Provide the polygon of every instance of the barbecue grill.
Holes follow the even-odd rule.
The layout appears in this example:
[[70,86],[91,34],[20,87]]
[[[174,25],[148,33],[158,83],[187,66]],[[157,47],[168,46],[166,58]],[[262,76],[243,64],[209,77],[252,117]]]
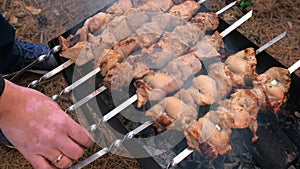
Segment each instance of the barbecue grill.
[[[300,112],[300,101],[299,97],[300,91],[300,78],[292,74],[292,81],[289,99],[285,104],[278,115],[274,115],[272,111],[260,111],[258,118],[259,124],[258,134],[259,140],[255,143],[251,143],[251,132],[247,129],[234,129],[230,140],[234,150],[223,156],[213,159],[206,157],[195,152],[182,161],[176,168],[242,168],[297,168],[300,164],[299,154],[300,142],[300,137],[299,118],[293,116],[294,112]],[[154,127],[151,126],[136,135],[135,139],[126,140],[123,144],[133,157],[142,157],[138,159],[144,168],[166,168],[176,155],[187,147],[184,137],[181,133],[174,131],[167,132],[169,138],[183,138],[173,146],[172,139],[162,141],[157,137],[158,133]],[[121,114],[113,118],[93,132],[95,138],[106,139],[102,145],[103,140],[96,140],[101,147],[109,147],[112,142],[117,138],[121,138],[141,124],[141,121],[146,121],[142,114],[136,114],[133,112],[144,111],[152,105],[147,105],[139,110],[134,102],[129,108],[122,111]],[[96,97],[76,110],[82,125],[87,128],[96,123],[99,119],[119,105],[125,100],[134,95],[135,88],[131,84],[127,93],[113,93],[107,89]],[[223,39],[225,46],[220,52],[230,55],[240,50],[250,47],[259,48],[237,31],[234,31]],[[74,102],[78,101],[85,97],[103,84],[103,77],[98,75],[79,86],[73,92],[74,98]],[[71,66],[64,70],[63,74],[70,85],[78,79],[93,70],[94,64],[90,62],[81,67]],[[262,73],[272,66],[285,67],[266,52],[261,52],[257,58],[258,62],[257,67],[257,73]],[[84,21],[62,34],[63,38],[72,35],[83,25]],[[203,116],[213,105],[208,106],[203,106],[199,108],[199,117]],[[220,25],[217,30],[221,32],[229,26],[226,22],[220,19]],[[58,38],[49,41],[49,46],[52,48],[60,44]],[[57,60],[63,64],[66,60],[57,55]],[[130,116],[136,116],[136,121],[127,119]],[[210,11],[202,6],[199,11]],[[112,97],[119,97],[120,103]],[[165,149],[165,147],[171,147],[172,144],[172,149]],[[105,8],[99,11],[105,11]],[[111,138],[103,138],[105,136]]]

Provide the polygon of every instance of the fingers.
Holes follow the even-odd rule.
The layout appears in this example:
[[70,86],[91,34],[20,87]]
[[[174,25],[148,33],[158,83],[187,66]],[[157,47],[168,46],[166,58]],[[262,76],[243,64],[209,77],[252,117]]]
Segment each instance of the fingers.
[[55,167],[50,164],[49,163],[44,157],[36,155],[32,156],[29,156],[31,157],[25,156],[28,161],[32,164],[33,168],[38,169],[55,169]]
[[56,157],[51,160],[51,163],[55,166],[59,168],[67,168],[71,167],[73,162],[72,161],[71,159],[62,153],[58,151],[57,150]]
[[74,160],[76,160],[80,158],[84,153],[84,150],[77,144],[72,140],[69,138],[67,138],[63,140],[62,141],[59,146],[61,146],[57,148],[68,157]]
[[56,149],[52,149],[48,151],[47,152],[47,153],[42,154],[43,157],[48,160],[48,164],[50,163],[52,165],[58,168],[67,168],[73,165],[71,164],[73,163],[71,159],[66,155],[60,151]]
[[68,129],[68,133],[71,139],[72,139],[76,142],[85,147],[91,147],[94,143],[94,142],[91,138],[91,137],[87,131],[81,126],[79,124],[72,120],[70,120]]

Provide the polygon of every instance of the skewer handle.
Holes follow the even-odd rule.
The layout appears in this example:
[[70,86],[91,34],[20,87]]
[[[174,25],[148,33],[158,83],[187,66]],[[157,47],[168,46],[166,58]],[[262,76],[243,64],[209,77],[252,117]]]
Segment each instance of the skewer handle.
[[73,64],[73,62],[69,60],[67,61],[54,69],[44,75],[38,80],[33,81],[26,87],[36,87],[38,84],[39,83],[43,80],[46,80],[54,76],[55,75],[68,67]]
[[111,150],[120,146],[127,140],[128,140],[132,139],[135,135],[147,128],[153,124],[153,121],[147,121],[141,125],[133,130],[127,133],[122,139],[118,139],[113,142],[110,146],[102,149],[96,153],[92,155],[86,159],[80,162],[76,165],[70,168],[73,169],[80,169],[88,165],[97,159],[111,151]]

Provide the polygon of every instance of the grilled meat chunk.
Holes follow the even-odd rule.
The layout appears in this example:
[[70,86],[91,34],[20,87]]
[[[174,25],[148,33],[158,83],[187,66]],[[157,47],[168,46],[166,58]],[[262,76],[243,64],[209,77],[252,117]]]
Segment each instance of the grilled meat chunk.
[[205,31],[208,30],[216,30],[219,25],[219,18],[215,12],[208,12],[204,13],[202,12],[198,12],[197,15],[192,18],[190,22],[201,30]]
[[197,2],[193,0],[189,0],[184,2],[183,2],[177,5],[174,5],[169,11],[169,13],[175,16],[177,16],[183,19],[189,20],[197,10],[198,11],[200,7],[200,4]]
[[192,121],[197,118],[197,111],[194,107],[190,106],[176,97],[168,97],[157,104],[155,105],[150,109],[146,112],[146,116],[148,116],[152,117],[155,122],[155,124],[157,127],[158,131],[162,131],[168,129],[177,130],[182,132],[186,131]]
[[230,144],[231,129],[230,128],[224,129],[220,128],[216,122],[215,121],[217,120],[213,119],[216,113],[212,111],[208,113],[197,121],[191,123],[186,135],[187,142],[189,147],[195,149],[204,155],[206,155],[212,158],[216,158],[219,154],[223,155],[229,152],[232,148]]

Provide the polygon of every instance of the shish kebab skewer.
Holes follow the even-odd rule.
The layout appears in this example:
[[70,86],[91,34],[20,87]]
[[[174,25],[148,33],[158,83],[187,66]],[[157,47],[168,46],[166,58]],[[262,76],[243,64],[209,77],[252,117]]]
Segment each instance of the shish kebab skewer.
[[[90,131],[92,131],[96,129],[98,127],[104,122],[108,121],[110,119],[120,111],[127,107],[125,103],[123,103],[108,114],[103,117],[102,120],[99,121],[98,125],[96,124],[91,126]],[[102,150],[90,157],[86,160],[75,166],[73,167],[75,168],[79,168],[83,167],[87,165],[96,159],[107,153],[109,150],[109,149],[104,149]],[[116,146],[120,144],[127,139],[129,139],[129,137],[133,137],[131,135],[140,131],[142,130],[139,130],[149,126],[153,124],[153,122],[146,122],[145,124],[139,127],[135,130],[127,134],[128,137],[123,139],[124,140],[119,140],[115,142],[114,146]],[[270,46],[276,42],[286,34],[284,33],[283,33],[258,49],[256,51],[257,55],[259,53],[264,49],[265,49],[269,46]],[[131,98],[131,101],[137,99],[135,98]],[[110,150],[113,147],[111,145]]]
[[[105,76],[106,72],[107,72],[107,68],[108,68],[111,67],[115,67],[111,64],[109,64],[108,67],[98,66],[92,71],[69,86],[64,89],[58,94],[52,96],[53,101],[54,100],[56,100],[62,95],[68,93],[80,85],[84,82],[92,77],[101,71],[101,74]],[[229,4],[217,12],[215,13],[218,14],[218,15],[230,8],[236,4],[236,1]],[[130,42],[132,39],[132,37],[130,37],[120,42],[120,44],[125,44],[129,46],[131,42]],[[131,47],[131,50],[135,50],[136,47]],[[108,52],[108,57],[112,57]],[[194,24],[197,24],[197,22],[196,20]],[[210,15],[210,13],[206,13],[208,14],[209,17]],[[132,45],[133,46],[135,42],[133,42]],[[211,17],[214,17],[212,14]],[[156,40],[152,40],[153,42]],[[128,54],[131,52],[127,52]],[[197,17],[196,15],[195,20]],[[111,53],[114,54],[114,53],[115,52]],[[117,63],[116,61],[115,65]],[[119,46],[121,45],[116,45]],[[210,24],[209,22],[208,24]],[[112,51],[111,49],[110,51]],[[100,68],[101,67],[103,68]]]
[[[168,164],[167,168],[170,168],[175,166],[181,162],[184,159],[192,153],[194,152],[194,149],[188,147],[180,153],[174,158],[173,158],[172,162]],[[288,68],[287,71],[291,74],[297,69],[300,67],[300,60],[298,60],[298,61]],[[249,93],[247,92],[253,89],[241,89],[235,94],[233,94],[237,96],[233,96],[233,100],[236,100],[237,97],[240,97],[240,94]],[[272,84],[274,86],[278,85],[280,82],[276,79],[272,80],[271,78],[272,81],[269,83]],[[218,131],[222,130],[222,126],[221,128],[218,123],[217,125],[216,123],[215,127]],[[276,107],[272,107],[276,110],[278,108],[275,108],[281,105],[273,105]],[[224,102],[220,104],[223,106],[229,103],[224,103]],[[270,69],[268,70],[270,74],[272,70]],[[270,91],[271,93],[275,91]],[[282,75],[284,74],[280,75],[279,76],[284,76]],[[209,116],[209,114],[205,115],[208,116]],[[194,130],[195,128],[191,129]],[[207,140],[209,139],[208,137]],[[274,73],[273,71],[272,73]],[[276,75],[278,76],[278,74]],[[258,98],[257,100],[259,100]],[[222,111],[221,109],[220,111]],[[197,121],[196,123],[198,123]],[[254,88],[255,90],[255,87]]]
[[[272,40],[255,51],[254,52],[254,48],[247,48],[236,53],[228,57],[225,62],[220,62],[212,63],[208,68],[208,75],[204,75],[202,74],[193,78],[192,84],[189,88],[185,89],[181,89],[176,93],[176,97],[190,98],[192,102],[201,106],[215,103],[217,101],[225,96],[231,91],[233,87],[238,88],[245,85],[255,79],[257,74],[256,71],[256,66],[257,62],[256,59],[256,55],[258,54],[267,47],[278,41],[286,35],[286,31],[276,37]],[[192,69],[194,68],[186,66],[186,69]]]
[[[137,48],[143,47],[148,44],[143,41],[143,35],[137,35],[135,36],[129,37],[124,40],[123,40],[116,45],[113,50],[109,50],[109,52],[105,55],[104,59],[105,60],[98,64],[102,66],[100,66],[95,69],[91,72],[63,90],[58,94],[51,97],[55,100],[57,99],[63,94],[68,93],[88,79],[92,77],[94,75],[101,71],[101,74],[104,75],[110,67],[113,67],[113,65],[120,61],[134,50]],[[158,39],[160,37],[149,37],[152,35],[144,37],[149,40],[149,39],[150,38],[154,39],[149,41],[157,41],[154,38]],[[124,52],[124,48],[129,49],[129,51]],[[199,2],[198,3],[193,1],[194,4],[198,4]],[[137,42],[141,43],[141,45],[140,46]],[[81,32],[87,32],[85,31],[78,31]],[[198,9],[198,7],[194,9],[193,10]],[[97,60],[101,58],[99,56],[99,58]]]
[[[76,109],[84,104],[91,99],[95,97],[103,91],[107,89],[107,87],[103,86],[101,86],[95,91],[90,94],[81,100],[71,106],[67,109],[64,111],[68,112],[72,111]],[[252,11],[249,12],[237,21],[232,25],[230,26],[221,33],[221,34],[225,34],[225,36],[230,33],[230,32],[234,30],[240,25],[250,18],[252,15]],[[127,106],[128,106],[137,100],[137,96],[135,93],[135,95],[131,97],[131,98],[124,102],[125,105],[125,102]],[[82,82],[87,79],[80,78],[82,79],[77,80],[81,82]],[[53,100],[54,99],[58,96],[53,96]],[[90,76],[93,74],[92,72],[91,74],[87,74]],[[72,84],[71,87],[66,87],[69,88],[73,88]],[[79,84],[77,85],[81,84],[79,82],[75,84]],[[94,73],[97,72],[98,71],[94,71]],[[88,98],[90,99],[87,99]]]
[[[172,61],[173,65],[170,65],[170,69],[169,74],[163,69],[159,71],[152,71],[144,76],[143,79],[137,80],[134,84],[137,89],[136,93],[138,100],[138,107],[144,106],[150,98],[149,96],[151,95],[151,99],[156,100],[160,100],[160,98],[167,94],[178,90],[183,83],[187,78],[193,74],[198,72],[201,67],[201,63],[198,59],[204,56],[203,51],[208,51],[207,53],[211,52],[201,46],[196,44],[195,51],[190,52],[185,55],[179,57],[184,59],[180,61],[176,61],[177,57],[173,62]],[[134,75],[134,69],[128,70],[126,71],[115,71],[112,73],[117,72],[112,76],[105,76],[104,82],[108,81],[108,86],[114,90],[121,88],[126,85],[122,84],[127,82],[127,85],[131,82],[130,81]],[[195,70],[192,70],[192,72],[185,72],[184,70],[180,70],[180,67],[178,68],[181,74],[178,74],[177,70],[175,71],[171,69],[175,68],[174,65],[178,65],[188,58],[195,58],[193,62],[197,63],[197,66],[194,66]],[[239,22],[235,22],[232,26],[220,33],[221,37],[223,38],[231,32],[231,28],[235,28],[239,26]],[[245,21],[252,16],[252,10],[245,15],[238,21]],[[206,41],[212,42],[215,41],[210,39],[201,41],[201,45],[204,41],[208,45]],[[156,80],[159,76],[162,80],[160,81]],[[215,49],[214,45],[211,50]],[[147,83],[151,83],[152,88],[151,86]],[[184,57],[188,57],[185,60]],[[138,63],[134,65],[139,65]],[[173,76],[171,72],[172,70],[173,74]],[[219,39],[219,35],[217,38]]]
[[[94,124],[90,126],[89,131],[93,131],[97,128],[102,124],[106,122],[112,118],[121,111],[123,110],[131,104],[137,100],[136,94],[129,99],[107,114],[100,119],[97,124]],[[278,41],[286,35],[286,32],[284,32],[273,39],[255,51],[256,55],[257,55],[265,49],[272,45]],[[88,101],[87,99],[83,99],[79,101],[77,107],[75,104],[75,107],[71,107],[68,109],[72,110],[76,109],[78,106],[82,105]],[[95,93],[91,93],[91,94],[85,98],[92,98],[93,96],[94,95],[102,91],[102,90],[106,90],[105,89],[102,85]],[[293,71],[298,68],[296,66],[292,66],[291,68]],[[234,56],[233,54],[232,56]],[[229,57],[231,57],[230,55]],[[273,83],[275,83],[274,81]]]
[[[97,30],[107,23],[107,21],[112,17],[110,14],[106,14],[101,12],[96,15],[86,20],[83,27],[77,31],[75,35],[70,38],[68,42],[64,38],[60,37],[59,38],[60,41],[63,47],[63,50],[73,43],[75,43],[71,41],[86,41],[89,36],[91,36],[91,33],[95,32],[95,30]],[[29,87],[36,87],[41,81],[46,80],[52,77],[63,70],[70,66],[75,62],[71,60],[68,60],[56,68],[42,76],[40,79],[32,81],[28,86]],[[71,87],[63,91],[62,90],[60,94],[64,94],[62,93],[67,92],[71,89]],[[54,100],[57,99],[61,95],[55,95],[57,96],[53,96]],[[204,0],[202,0],[197,2],[200,4],[206,1]],[[181,9],[180,4],[177,4],[178,8]],[[224,7],[223,11],[218,11],[221,13],[226,10]],[[230,4],[232,6],[237,2],[234,2]],[[173,10],[174,13],[178,10]],[[150,3],[152,1],[150,1],[146,3]],[[144,4],[145,7],[148,4]],[[170,10],[174,7],[172,6]],[[163,10],[161,9],[156,9],[159,10]],[[192,10],[196,10],[196,7],[195,9]],[[114,11],[110,11],[113,12],[114,14]],[[156,4],[157,6],[157,1]],[[76,39],[74,40],[71,39]],[[95,69],[94,72],[96,71]],[[228,7],[229,8],[229,4]]]
[[[137,134],[152,125],[153,125],[154,121],[147,121],[135,129],[127,133],[122,139],[118,139],[113,142],[110,146],[102,149],[96,153],[72,167],[70,168],[74,169],[78,169],[86,166],[102,156],[109,152],[113,149],[118,147],[126,141],[131,139]],[[172,163],[171,163],[166,167],[169,168],[175,166],[194,151],[194,150],[190,148],[187,148],[183,151],[173,159]],[[298,68],[300,67],[300,60],[299,60],[287,70],[290,74]],[[275,66],[275,70],[285,70],[282,68],[276,68]],[[288,92],[288,89],[286,89],[284,95]],[[250,89],[239,89],[242,90],[252,90]],[[260,85],[262,86],[264,85],[259,83],[256,85]],[[269,69],[269,73],[270,71],[274,71]],[[280,73],[277,73],[277,77],[278,75]],[[265,97],[269,96],[267,95],[267,93]],[[272,83],[275,79],[271,82]],[[284,79],[287,80],[289,79]],[[261,80],[264,81],[266,80]],[[269,99],[268,97],[267,100]]]
[[[111,149],[122,144],[124,141],[134,137],[134,135],[145,129],[153,124],[153,121],[148,121],[139,127],[129,133],[121,140],[116,140],[109,148],[105,148],[96,153],[87,159],[81,162],[73,167],[71,168],[81,168],[89,164],[98,158],[109,152]],[[101,124],[107,121],[113,117],[125,108],[129,106],[131,104],[136,101],[137,97],[135,95],[117,107],[106,115],[96,124],[91,125],[89,131],[93,131],[97,129]],[[73,110],[84,104],[92,98],[101,93],[101,88],[103,89],[103,85],[102,87],[98,89],[97,91],[90,94],[90,95],[78,102],[67,109],[66,112]]]

